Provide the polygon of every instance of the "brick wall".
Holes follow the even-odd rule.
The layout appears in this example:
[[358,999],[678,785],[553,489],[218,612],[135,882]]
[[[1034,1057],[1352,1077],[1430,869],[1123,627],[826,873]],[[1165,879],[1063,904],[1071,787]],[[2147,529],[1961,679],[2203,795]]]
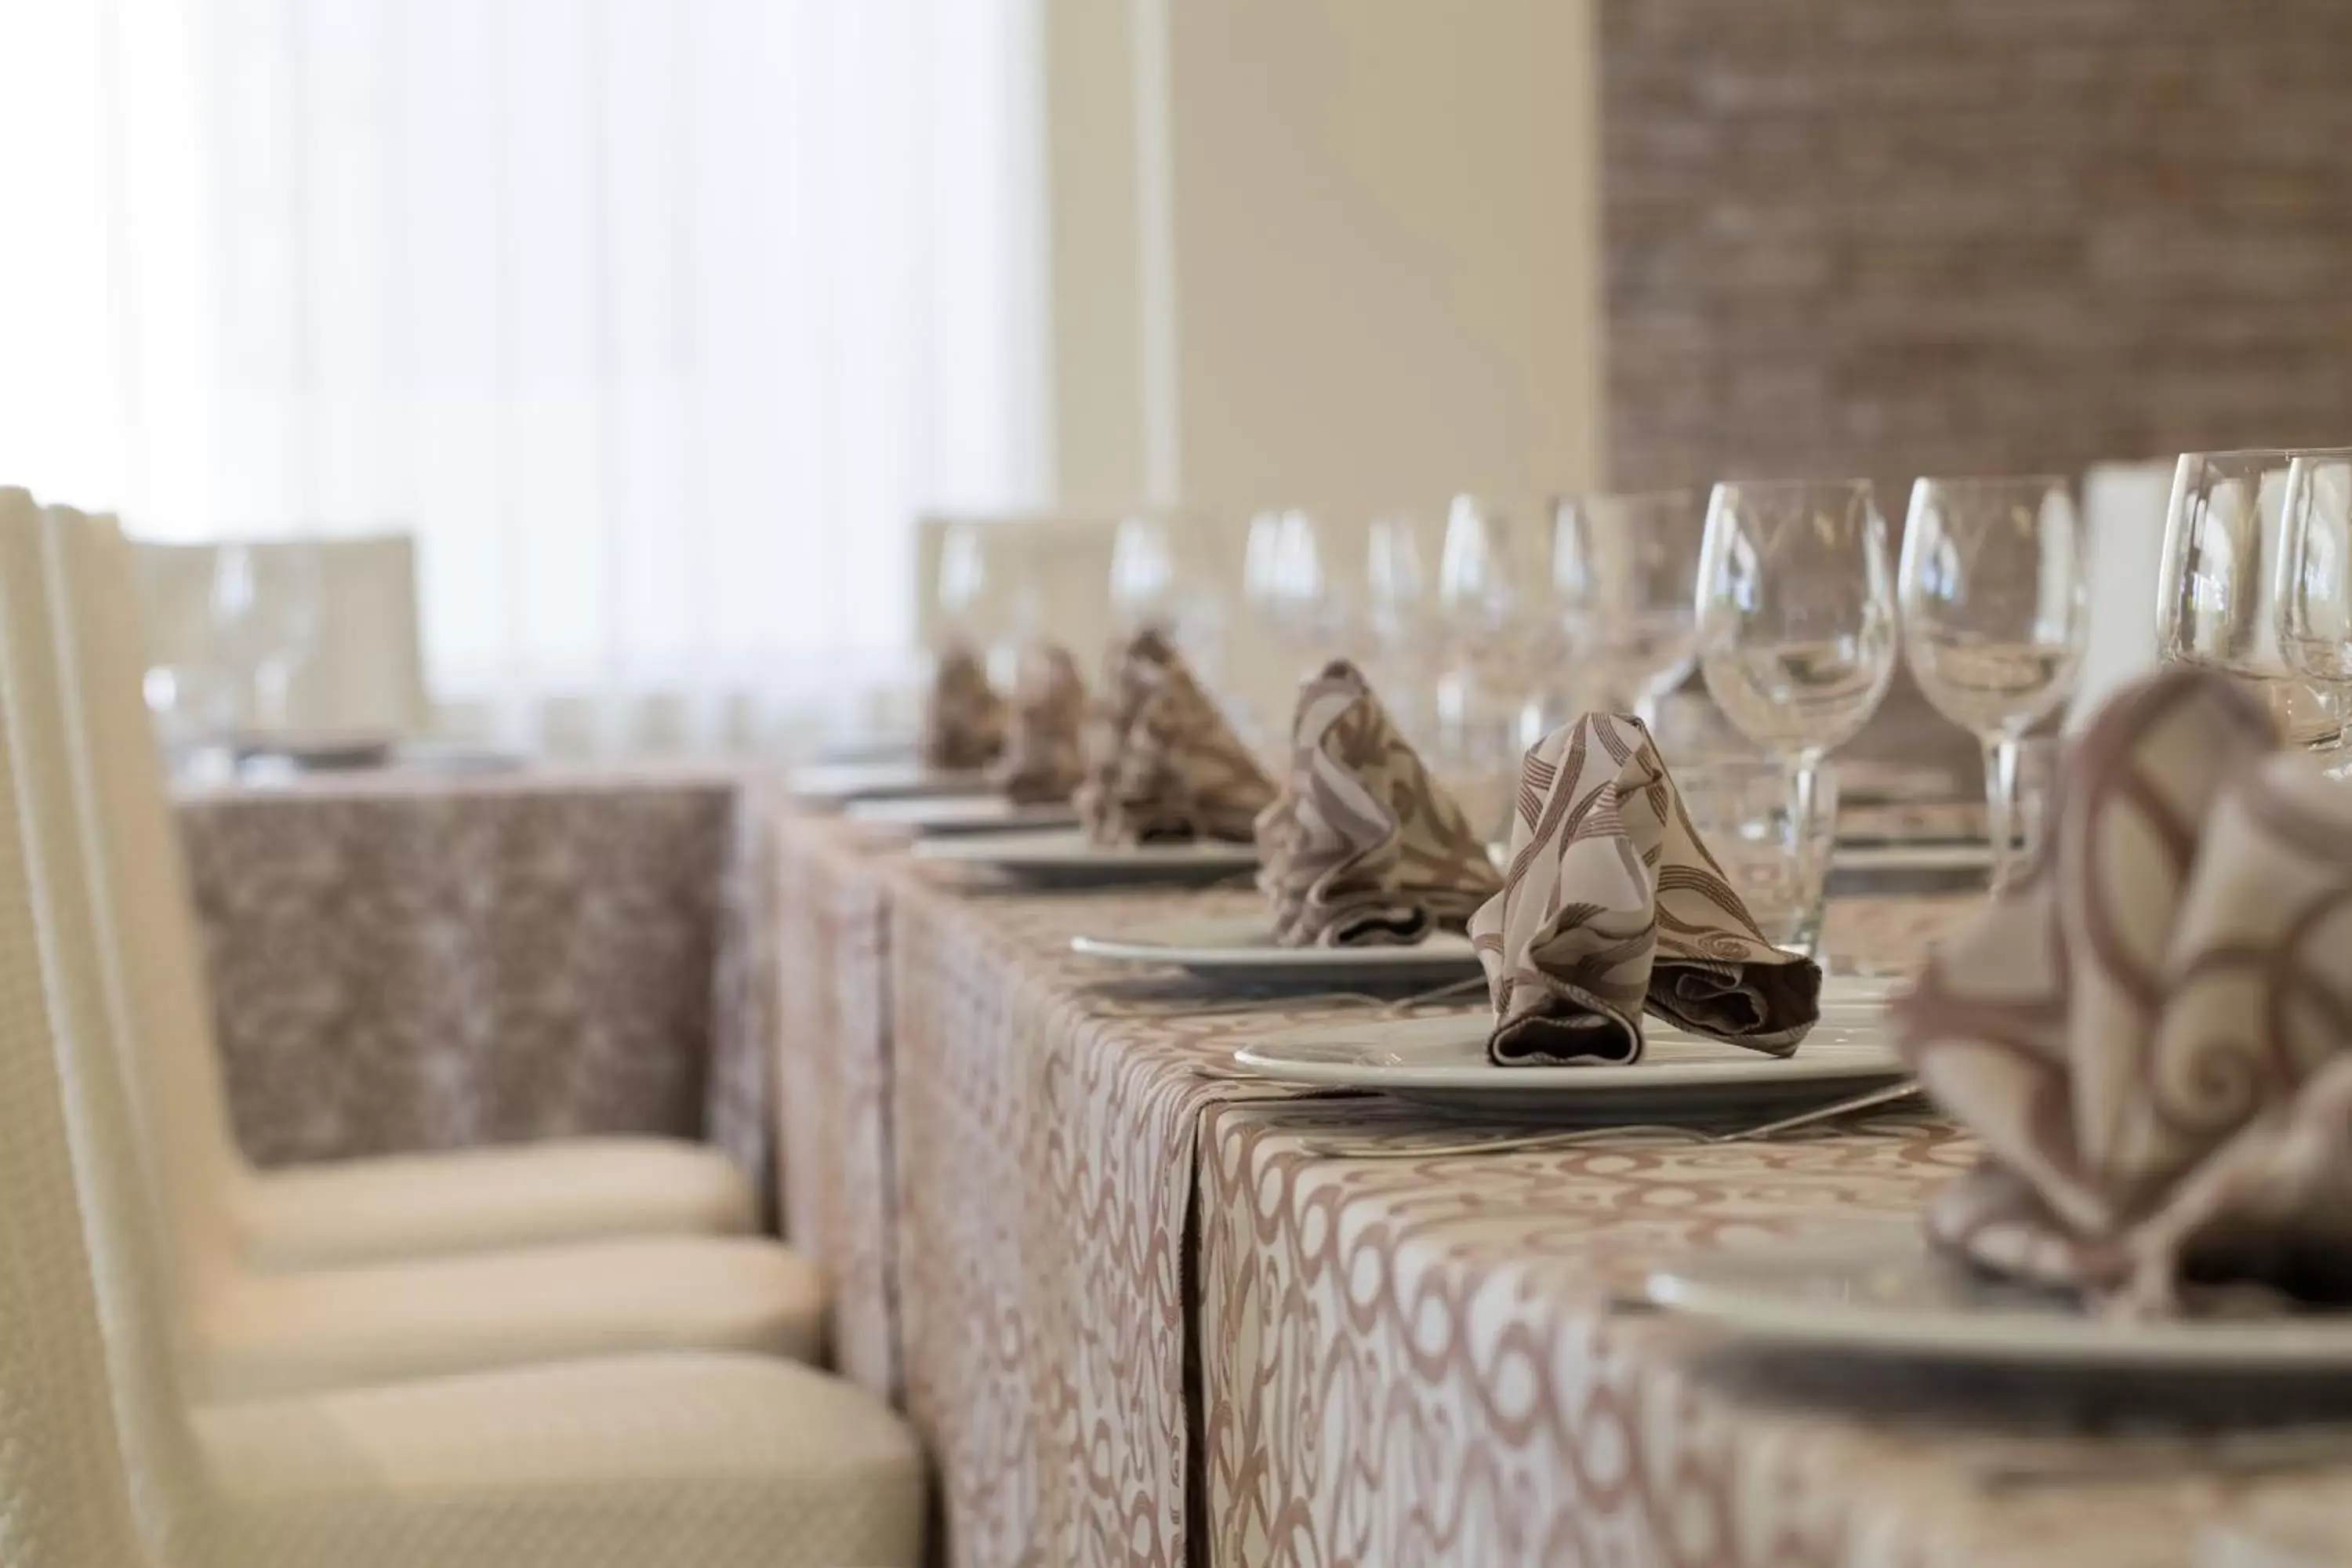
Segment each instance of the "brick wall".
[[1867,472],[1889,482],[1889,513],[1899,517],[1903,481],[1919,471],[2077,470],[2093,461],[2209,447],[2352,441],[2352,0],[1601,0],[1611,479],[1622,487],[1705,480],[1725,473]]

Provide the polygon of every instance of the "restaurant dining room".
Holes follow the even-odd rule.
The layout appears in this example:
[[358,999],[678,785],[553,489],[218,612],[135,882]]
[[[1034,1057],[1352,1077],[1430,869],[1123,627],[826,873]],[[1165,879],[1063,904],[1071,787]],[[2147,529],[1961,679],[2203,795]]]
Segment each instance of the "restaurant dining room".
[[2352,4],[2240,0],[0,0],[0,1568],[2348,1568],[2352,1537]]

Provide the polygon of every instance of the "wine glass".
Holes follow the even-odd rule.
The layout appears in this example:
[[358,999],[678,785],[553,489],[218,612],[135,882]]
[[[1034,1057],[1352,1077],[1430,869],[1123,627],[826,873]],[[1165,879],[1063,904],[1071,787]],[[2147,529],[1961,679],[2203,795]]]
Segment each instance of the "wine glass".
[[[1737,730],[1780,762],[1789,784],[1791,853],[1809,854],[1833,836],[1822,828],[1831,805],[1820,777],[1824,756],[1860,731],[1884,698],[1897,656],[1896,614],[1883,521],[1868,480],[1722,481],[1710,497],[1696,594],[1698,663],[1709,693]],[[1820,932],[1810,929],[1797,945],[1811,947]]]
[[[2158,614],[2158,653],[2165,661],[2218,669],[2233,677],[2266,708],[2289,743],[2315,751],[2334,751],[2343,743],[2347,721],[2347,687],[2331,678],[2314,679],[2293,661],[2292,635],[2283,635],[2286,606],[2297,595],[2296,578],[2315,576],[2310,521],[2305,519],[2305,557],[2299,574],[2284,538],[2288,483],[2297,457],[2306,459],[2307,510],[2323,502],[2324,475],[2332,460],[2352,457],[2352,451],[2185,453],[2177,465],[2168,513]],[[2305,591],[2304,614],[2324,613],[2323,604]]]
[[1390,513],[1372,518],[1366,533],[1363,632],[1369,662],[1388,710],[1404,733],[1418,744],[1430,743],[1427,723],[1439,649],[1428,549],[1421,520],[1408,514]]
[[945,645],[970,650],[981,658],[992,686],[1007,689],[1014,680],[1022,647],[1035,635],[1040,616],[1039,587],[1034,568],[1015,551],[1023,524],[1010,520],[992,523],[961,518],[950,522],[941,540],[936,592]]
[[1976,737],[1983,748],[1993,888],[2004,887],[2015,870],[2021,737],[2070,695],[2087,642],[2087,595],[2084,537],[2066,479],[2041,476],[2009,479],[1919,479],[1912,493],[1898,577],[1904,649],[1914,676],[1931,706]]
[[2275,609],[2277,639],[2285,663],[2311,686],[2328,694],[2340,711],[2347,689],[2352,689],[2352,451],[2314,450],[2292,456],[2282,498],[2282,547]]
[[1450,773],[1464,805],[1482,827],[1502,821],[1516,781],[1509,776],[1539,710],[1528,698],[1531,671],[1522,595],[1507,520],[1497,510],[1473,496],[1460,495],[1449,505],[1434,587],[1433,626],[1437,646],[1434,736],[1442,771]]
[[1563,499],[1555,503],[1551,579],[1562,654],[1596,686],[1599,706],[1654,720],[1656,702],[1687,678],[1696,660],[1697,625],[1694,592],[1707,515],[1705,498],[1696,491],[1683,490]]
[[1251,522],[1245,544],[1243,595],[1279,646],[1307,662],[1330,656],[1340,631],[1337,588],[1328,571],[1325,550],[1314,517],[1302,510],[1260,512]]
[[209,606],[215,644],[236,684],[236,721],[264,731],[283,732],[291,726],[291,685],[313,652],[321,623],[322,572],[317,547],[305,542],[237,542],[222,543],[215,552]]
[[1115,629],[1122,640],[1148,628],[1166,633],[1207,684],[1215,687],[1226,637],[1227,591],[1220,577],[1232,567],[1214,559],[1220,544],[1230,545],[1230,532],[1222,532],[1206,518],[1139,511],[1122,519],[1114,534],[1109,571],[1109,600]]

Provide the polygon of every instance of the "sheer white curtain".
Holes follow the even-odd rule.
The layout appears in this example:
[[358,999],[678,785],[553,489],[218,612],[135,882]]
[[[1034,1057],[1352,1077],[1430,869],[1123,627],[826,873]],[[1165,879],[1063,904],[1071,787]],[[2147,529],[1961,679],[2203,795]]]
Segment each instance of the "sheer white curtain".
[[420,537],[428,669],[436,695],[529,727],[566,704],[622,742],[652,707],[698,732],[754,731],[888,667],[911,638],[912,516],[925,508],[1029,504],[1045,484],[1042,165],[1035,0],[0,0],[0,226],[16,231],[0,265],[0,479],[123,512],[135,529],[163,536],[412,527]]

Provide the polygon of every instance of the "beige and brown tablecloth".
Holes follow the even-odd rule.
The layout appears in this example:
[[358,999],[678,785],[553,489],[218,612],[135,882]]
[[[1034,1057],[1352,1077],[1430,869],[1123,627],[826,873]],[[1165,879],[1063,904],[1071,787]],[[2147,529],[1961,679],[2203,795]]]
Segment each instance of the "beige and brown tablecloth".
[[771,812],[774,1002],[773,1071],[777,1173],[783,1235],[825,1269],[831,1292],[829,1322],[835,1367],[877,1394],[897,1401],[902,1389],[892,1064],[889,901],[885,852],[852,824],[787,808]]
[[712,1138],[765,1181],[769,1140],[762,895],[743,782],[730,773],[451,775],[390,771],[184,794],[178,810],[209,955],[229,1100],[238,1138],[251,1159],[268,1164],[590,1133],[638,1131]]
[[[806,891],[834,875],[839,920],[863,926],[887,904],[886,1023],[877,1036],[846,991],[787,1053],[840,1037],[883,1067],[889,1092],[824,1090],[836,1107],[864,1102],[870,1131],[836,1132],[831,1149],[890,1142],[904,1397],[940,1468],[950,1562],[961,1564],[1670,1563],[1675,1564],[2147,1563],[2185,1568],[2199,1528],[2228,1500],[2193,1461],[2132,1486],[2094,1481],[2001,1489],[2007,1467],[2113,1457],[2081,1429],[2096,1414],[2040,1388],[1802,1366],[1736,1353],[1694,1330],[1612,1303],[1650,1258],[1675,1247],[1760,1245],[1840,1219],[1902,1216],[1970,1156],[1960,1136],[1926,1118],[1769,1146],[1621,1148],[1394,1163],[1312,1155],[1302,1133],[1431,1128],[1426,1113],[1363,1100],[1303,1100],[1206,1075],[1237,1043],[1300,1013],[1200,1013],[1215,994],[1165,976],[1122,976],[1072,957],[1067,938],[1172,912],[1250,910],[1248,892],[1034,894],[950,879],[836,828],[779,888]],[[1832,909],[1832,949],[1883,959],[1910,949],[1967,904],[1853,901]],[[872,929],[811,959],[844,985],[870,961]],[[786,1067],[788,1131],[818,1115],[788,1104],[802,1069]],[[855,1169],[854,1159],[794,1159],[785,1168]]]

